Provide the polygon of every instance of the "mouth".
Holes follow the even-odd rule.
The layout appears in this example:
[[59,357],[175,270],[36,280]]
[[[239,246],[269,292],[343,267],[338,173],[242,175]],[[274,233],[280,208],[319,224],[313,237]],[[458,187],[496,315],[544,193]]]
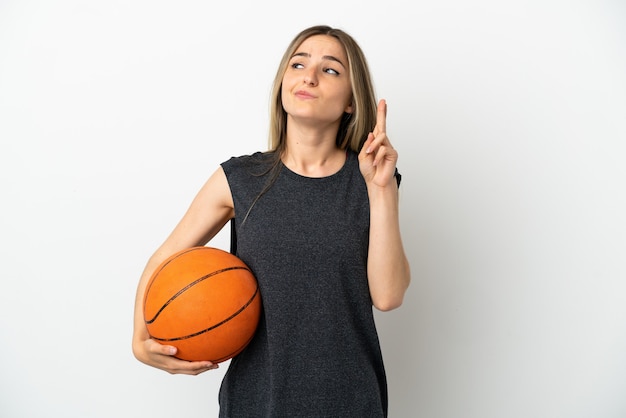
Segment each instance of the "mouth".
[[300,90],[295,92],[295,96],[301,99],[311,99],[315,98],[315,96],[308,92],[303,90]]

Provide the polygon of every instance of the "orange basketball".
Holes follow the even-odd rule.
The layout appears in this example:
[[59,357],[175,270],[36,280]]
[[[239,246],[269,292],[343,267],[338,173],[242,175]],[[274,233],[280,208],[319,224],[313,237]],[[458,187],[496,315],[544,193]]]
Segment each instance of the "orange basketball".
[[177,347],[177,358],[192,361],[209,361],[216,363],[226,361],[242,351],[251,340],[257,328],[261,310],[261,300],[257,281],[245,263],[233,254],[219,249],[204,246],[190,248],[174,254],[164,261],[154,272],[147,285],[144,298],[144,317],[148,331],[151,337],[160,343]]

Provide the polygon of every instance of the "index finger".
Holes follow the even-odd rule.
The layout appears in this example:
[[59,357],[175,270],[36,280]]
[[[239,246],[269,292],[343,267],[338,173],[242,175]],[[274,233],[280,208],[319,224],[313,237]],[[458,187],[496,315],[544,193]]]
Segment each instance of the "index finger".
[[385,99],[381,99],[378,104],[377,111],[377,118],[376,125],[374,130],[376,134],[382,132],[386,132],[386,123],[387,105]]

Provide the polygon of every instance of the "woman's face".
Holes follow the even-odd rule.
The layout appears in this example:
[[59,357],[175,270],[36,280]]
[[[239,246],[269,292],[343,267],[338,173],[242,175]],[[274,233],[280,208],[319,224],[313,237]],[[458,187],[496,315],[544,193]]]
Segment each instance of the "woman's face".
[[291,58],[283,77],[281,95],[283,107],[288,115],[293,119],[303,123],[330,124],[338,122],[342,116],[344,112],[352,113],[352,94],[347,56],[340,42],[333,37],[325,35],[316,35],[306,39],[297,49],[295,53]]

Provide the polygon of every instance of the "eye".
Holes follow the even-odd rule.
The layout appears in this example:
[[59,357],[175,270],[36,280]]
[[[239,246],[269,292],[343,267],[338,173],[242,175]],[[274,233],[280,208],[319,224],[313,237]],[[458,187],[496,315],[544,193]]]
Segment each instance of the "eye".
[[304,67],[303,64],[299,63],[292,63],[291,66],[291,68],[298,69],[300,69]]
[[326,68],[325,67],[324,72],[335,75],[340,75],[340,73],[334,69],[332,68]]

